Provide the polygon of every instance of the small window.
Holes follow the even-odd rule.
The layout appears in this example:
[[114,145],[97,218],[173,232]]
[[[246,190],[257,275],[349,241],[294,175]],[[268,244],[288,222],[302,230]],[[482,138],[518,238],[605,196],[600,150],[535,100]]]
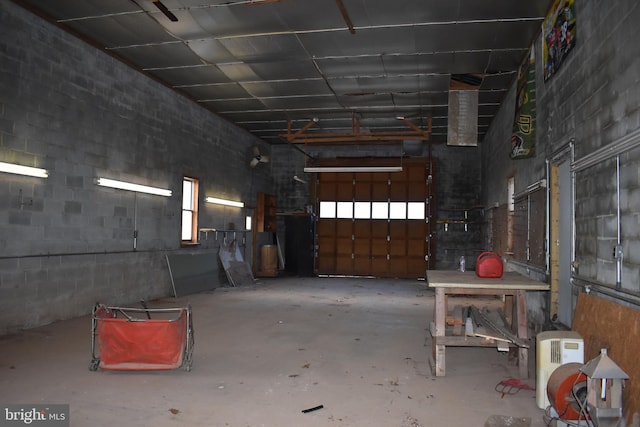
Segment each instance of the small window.
[[407,206],[406,202],[391,202],[390,205],[390,219],[406,219],[407,217],[406,211]]
[[355,202],[354,205],[354,218],[357,219],[370,219],[371,217],[371,203],[369,202]]
[[425,219],[425,202],[408,202],[407,210],[408,209],[407,215],[408,219],[419,220]]
[[336,202],[328,201],[321,201],[320,204],[320,212],[319,214],[320,218],[331,219],[332,219],[336,218]]
[[372,202],[372,219],[378,219],[389,220],[389,207],[388,202]]
[[507,195],[508,211],[512,214],[515,210],[514,193],[515,195],[515,176],[510,176],[512,177],[508,177],[507,186]]
[[198,215],[198,181],[197,179],[185,177],[183,180],[182,208],[182,224],[181,239],[183,243],[197,243],[198,239],[197,229],[198,229],[197,219]]
[[353,217],[353,202],[337,202],[337,218],[342,219],[352,219]]

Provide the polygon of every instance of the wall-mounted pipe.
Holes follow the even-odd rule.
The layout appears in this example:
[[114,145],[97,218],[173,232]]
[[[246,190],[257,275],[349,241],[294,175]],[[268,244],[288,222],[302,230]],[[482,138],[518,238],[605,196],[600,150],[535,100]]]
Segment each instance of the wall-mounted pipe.
[[134,192],[134,199],[133,226],[134,229],[133,234],[133,251],[137,251],[137,240],[138,236],[137,223],[137,192]]
[[621,221],[620,188],[621,184],[620,171],[620,155],[616,155],[616,176],[617,198],[617,244],[615,249],[616,265],[616,289],[621,289],[622,273],[622,269],[623,253],[621,245]]
[[576,171],[582,170],[600,163],[604,160],[606,160],[640,146],[640,128],[611,143],[597,150],[574,161],[571,168]]
[[[546,276],[550,278],[550,255],[550,213],[551,191],[549,185],[546,192],[545,209],[546,220],[545,223],[545,240],[544,244],[545,256],[545,264]],[[550,184],[550,160],[546,158],[545,165],[546,181]]]
[[574,276],[571,282],[574,287],[581,288],[587,293],[591,293],[592,292],[608,296],[635,306],[640,307],[640,295],[629,292],[623,289],[617,290],[609,286],[594,282],[588,279]]

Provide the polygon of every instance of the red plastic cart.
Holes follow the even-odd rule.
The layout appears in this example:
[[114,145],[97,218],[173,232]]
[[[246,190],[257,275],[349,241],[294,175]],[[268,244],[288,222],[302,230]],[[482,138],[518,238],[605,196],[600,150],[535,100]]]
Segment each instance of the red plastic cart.
[[177,308],[148,308],[143,304],[144,308],[111,307],[100,304],[95,304],[92,315],[92,328],[91,343],[92,359],[89,367],[90,371],[103,370],[170,370],[182,367],[186,371],[191,371],[194,340],[191,307]]

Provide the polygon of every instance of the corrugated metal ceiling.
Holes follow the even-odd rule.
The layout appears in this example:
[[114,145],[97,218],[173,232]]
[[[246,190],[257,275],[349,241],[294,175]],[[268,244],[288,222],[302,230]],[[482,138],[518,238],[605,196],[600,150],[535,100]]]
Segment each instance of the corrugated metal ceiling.
[[[280,143],[290,120],[295,131],[314,118],[320,119],[308,132],[351,132],[354,117],[359,120],[361,130],[371,132],[407,131],[407,126],[395,118],[402,115],[423,128],[429,115],[433,121],[432,142],[447,141],[448,94],[452,75],[472,74],[480,77],[478,109],[478,141],[482,140],[537,32],[551,0],[256,0],[252,1],[188,0],[162,0],[162,4],[179,19],[174,23],[149,0],[15,0],[19,4],[37,11],[118,56],[217,113],[271,143]],[[348,19],[341,14],[340,3],[344,6]],[[353,25],[353,33],[347,28],[349,20]]]

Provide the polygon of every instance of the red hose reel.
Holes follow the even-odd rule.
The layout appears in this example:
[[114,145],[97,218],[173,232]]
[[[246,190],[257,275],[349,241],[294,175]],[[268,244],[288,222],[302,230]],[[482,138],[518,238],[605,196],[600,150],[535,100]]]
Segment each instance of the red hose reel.
[[587,384],[587,376],[578,370],[584,365],[577,363],[569,363],[560,366],[554,370],[548,380],[547,387],[547,395],[551,404],[558,414],[558,418],[565,420],[574,420],[585,419],[585,414],[581,412],[580,405],[585,405],[588,391]]

